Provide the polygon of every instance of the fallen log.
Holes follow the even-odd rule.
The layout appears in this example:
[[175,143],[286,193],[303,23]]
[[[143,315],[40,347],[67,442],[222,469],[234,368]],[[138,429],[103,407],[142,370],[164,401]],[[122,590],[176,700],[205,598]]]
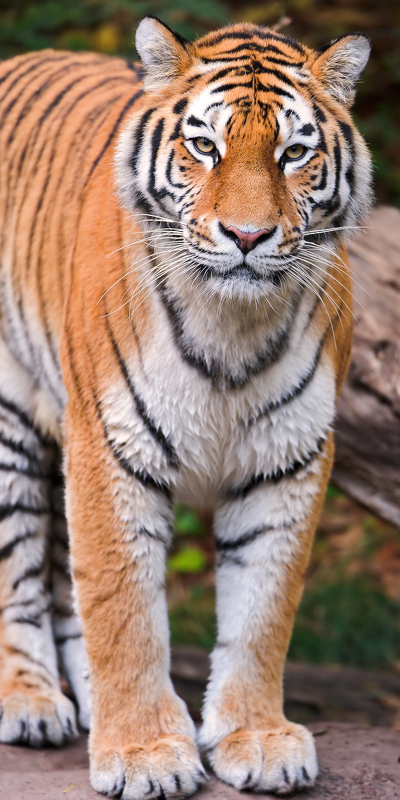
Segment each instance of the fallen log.
[[350,262],[354,280],[354,311],[356,318],[350,370],[339,401],[336,422],[336,455],[332,480],[341,489],[379,516],[400,528],[400,211],[387,205],[374,210],[366,224],[368,229],[360,232],[349,246]]
[[[400,674],[340,666],[313,665],[299,662],[287,662],[285,666],[284,681],[285,711],[289,719],[303,723],[324,721],[328,720],[400,728]],[[196,647],[176,646],[172,648],[171,675],[176,691],[186,702],[193,718],[199,723],[201,717],[200,710],[210,669],[208,653]]]

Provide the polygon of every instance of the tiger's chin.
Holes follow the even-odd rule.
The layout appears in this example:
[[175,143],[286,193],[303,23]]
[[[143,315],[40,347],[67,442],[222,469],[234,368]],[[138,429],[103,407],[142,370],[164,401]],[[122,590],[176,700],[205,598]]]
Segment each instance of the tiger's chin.
[[244,262],[240,265],[223,272],[212,269],[211,275],[209,267],[205,268],[203,274],[200,272],[201,279],[206,282],[210,293],[216,294],[222,300],[240,301],[251,304],[259,302],[262,298],[266,299],[275,297],[282,294],[282,289],[286,294],[289,276],[289,266],[282,269],[265,269],[261,272],[257,271]]

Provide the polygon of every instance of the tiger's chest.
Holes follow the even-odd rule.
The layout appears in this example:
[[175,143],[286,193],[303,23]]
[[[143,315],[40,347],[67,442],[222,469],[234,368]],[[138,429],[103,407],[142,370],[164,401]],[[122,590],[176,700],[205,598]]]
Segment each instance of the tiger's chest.
[[176,499],[200,507],[213,507],[229,488],[242,485],[254,475],[261,474],[273,476],[308,458],[326,435],[334,415],[335,387],[334,370],[329,360],[320,358],[320,341],[317,335],[299,337],[295,331],[285,354],[273,365],[252,376],[241,386],[226,387],[222,392],[200,368],[185,361],[166,328],[159,336],[157,347],[143,348],[141,367],[133,359],[129,369],[130,381],[120,378],[108,390],[102,402],[108,438],[134,470],[144,471],[155,479],[170,486]]

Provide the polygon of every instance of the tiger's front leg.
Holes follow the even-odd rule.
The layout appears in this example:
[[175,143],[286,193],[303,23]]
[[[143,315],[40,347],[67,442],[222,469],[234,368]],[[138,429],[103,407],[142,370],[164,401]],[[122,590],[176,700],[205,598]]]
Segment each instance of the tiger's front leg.
[[283,668],[294,619],[301,595],[314,532],[331,465],[333,447],[330,436],[321,453],[303,466],[298,464],[294,476],[282,473],[264,481],[253,480],[231,492],[230,498],[220,506],[216,514],[215,527],[218,556],[217,592],[218,640],[212,656],[212,673],[206,696],[199,744],[208,751],[209,760],[217,776],[237,788],[285,794],[313,784],[318,771],[314,742],[311,733],[301,725],[290,723],[283,714]]
[[164,590],[165,557],[172,521],[172,507],[167,487],[151,478],[145,471],[135,473],[118,453],[118,446],[108,447],[104,430],[98,419],[70,413],[68,424],[67,467],[67,515],[71,537],[72,566],[89,663],[92,704],[92,717],[89,743],[92,785],[99,793],[122,796],[125,800],[156,797],[187,796],[194,792],[205,776],[194,741],[194,727],[184,703],[175,694],[169,676],[169,643],[166,600]]

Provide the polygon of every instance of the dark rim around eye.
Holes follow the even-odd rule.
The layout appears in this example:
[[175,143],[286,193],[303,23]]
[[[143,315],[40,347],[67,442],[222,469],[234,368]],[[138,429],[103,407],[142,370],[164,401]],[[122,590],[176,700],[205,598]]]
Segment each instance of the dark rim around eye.
[[[195,148],[198,152],[204,155],[211,155],[217,150],[215,145],[211,140],[206,137],[197,137],[192,140]],[[207,148],[209,144],[211,149],[202,149],[198,146],[197,142],[203,142]]]
[[[293,161],[298,160],[303,157],[307,149],[306,146],[302,145],[291,145],[293,146],[287,148],[284,153],[285,157],[290,161]],[[291,148],[292,147],[301,147],[302,149],[301,153],[298,155],[290,155],[289,152]]]

